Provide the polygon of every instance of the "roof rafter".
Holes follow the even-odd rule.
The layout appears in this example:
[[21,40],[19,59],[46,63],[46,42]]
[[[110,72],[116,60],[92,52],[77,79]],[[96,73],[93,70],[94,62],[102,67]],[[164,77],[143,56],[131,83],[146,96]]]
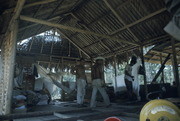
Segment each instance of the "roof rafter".
[[[106,12],[101,16],[100,16],[93,21],[89,23],[89,25],[93,24],[99,21],[110,14],[111,12],[111,10],[109,10]],[[116,7],[118,8],[114,8],[117,10],[121,8],[123,6],[127,4],[133,0],[125,0],[127,1],[123,1],[125,2],[123,3],[118,6]]]
[[[125,27],[126,25],[124,21],[123,19],[122,21],[122,18],[120,16],[115,10],[108,2],[107,0],[103,0],[106,5],[116,17]],[[138,43],[136,44],[140,44],[138,42],[139,40],[135,34],[131,31],[129,27],[127,27],[127,29],[135,39],[135,41]]]
[[63,29],[67,30],[81,33],[86,34],[92,35],[107,39],[114,40],[120,42],[129,44],[134,45],[138,45],[135,43],[131,42],[121,39],[113,37],[106,35],[101,34],[90,31],[84,30],[78,28],[67,26],[60,24],[58,24],[46,21],[33,18],[21,15],[20,18],[21,20],[30,21],[28,22],[33,22],[49,26],[54,27],[61,29]]
[[57,32],[61,34],[63,36],[75,46],[80,50],[89,58],[91,58],[91,56],[80,47],[78,46],[80,45],[78,45],[71,40],[67,35],[63,33],[58,29],[57,28]]
[[[34,24],[32,24],[19,29],[19,31],[24,31],[26,29],[33,27],[40,24],[36,23]],[[50,19],[47,19],[47,21],[51,21],[62,18],[59,16],[57,16]]]
[[[123,47],[115,48],[118,50],[113,51],[115,52],[109,53],[102,55],[104,57],[109,57],[120,54],[124,53],[124,50],[126,52],[131,51],[140,47],[141,46],[129,46],[131,47],[127,47],[121,48]],[[164,37],[169,37],[166,35],[162,35],[164,36],[157,37],[153,39],[147,40],[148,42],[154,40],[160,39],[161,40],[153,42],[154,44],[162,41],[165,41],[167,39],[164,39]],[[146,46],[146,44],[148,45],[149,43],[143,44],[143,46]],[[163,39],[161,39],[162,37]]]
[[[97,42],[100,43],[107,49],[109,49],[107,50],[111,52],[111,49],[100,40]],[[77,17],[78,16],[74,14],[76,13],[71,13],[71,15],[75,18],[80,21],[81,21],[83,20],[79,20],[81,19]],[[88,25],[84,24],[82,25],[88,30],[90,30]],[[85,49],[86,49],[86,47],[82,47]],[[97,39],[99,39],[98,37]],[[83,23],[84,23],[84,22],[83,21]]]
[[[55,8],[54,8],[50,15],[48,15],[47,19],[50,19],[59,7],[63,2],[65,0],[61,0],[60,3],[59,2]],[[36,32],[36,34],[40,31],[43,26],[42,24]],[[60,19],[60,21],[61,21],[61,20]],[[58,23],[59,23],[59,22],[58,21]]]
[[111,35],[115,35],[121,31],[122,31],[135,25],[150,18],[165,11],[166,11],[166,8],[163,8],[150,14],[134,22],[127,25],[122,28],[118,29],[110,34]]
[[[40,1],[32,3],[25,5],[24,5],[23,9],[35,6],[49,3],[57,1],[58,0],[44,0]],[[11,9],[7,9],[3,14],[11,13],[15,8],[9,8]]]

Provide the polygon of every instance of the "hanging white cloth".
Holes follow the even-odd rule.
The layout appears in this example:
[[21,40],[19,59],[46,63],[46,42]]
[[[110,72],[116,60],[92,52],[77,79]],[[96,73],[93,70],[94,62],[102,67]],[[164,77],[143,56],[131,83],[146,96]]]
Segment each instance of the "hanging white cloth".
[[134,76],[134,81],[132,82],[133,90],[133,91],[136,95],[139,101],[140,99],[140,94],[139,96],[140,86],[138,78],[138,73],[141,63],[141,62],[140,58],[137,58],[137,63],[136,64],[132,66],[132,76]]
[[63,85],[61,82],[62,76],[66,73],[62,72],[52,73],[48,70],[41,66],[37,64],[34,64],[36,67],[39,75],[40,73],[40,76],[45,78],[47,79],[45,80],[50,82],[46,83],[48,82],[45,83],[47,84],[44,86],[48,86],[48,84],[49,83],[51,83],[55,84],[55,85],[63,90],[68,93],[70,93],[73,91],[71,89]]

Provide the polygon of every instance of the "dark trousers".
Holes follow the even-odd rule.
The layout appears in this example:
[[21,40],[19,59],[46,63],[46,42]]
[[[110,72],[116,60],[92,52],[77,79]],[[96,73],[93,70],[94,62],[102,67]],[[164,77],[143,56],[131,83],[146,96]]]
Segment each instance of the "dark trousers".
[[128,98],[131,100],[133,100],[133,93],[132,82],[126,79],[125,78],[126,89],[127,87]]

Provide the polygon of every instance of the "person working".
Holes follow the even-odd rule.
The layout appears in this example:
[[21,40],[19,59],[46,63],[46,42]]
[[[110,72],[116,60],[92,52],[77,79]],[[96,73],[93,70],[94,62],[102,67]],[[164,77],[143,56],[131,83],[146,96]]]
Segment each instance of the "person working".
[[131,59],[130,64],[126,65],[125,70],[125,77],[124,78],[127,90],[128,96],[129,99],[132,100],[133,100],[133,90],[132,81],[134,81],[134,76],[132,76],[132,67],[135,63],[136,65],[137,59],[134,55]]
[[110,106],[110,102],[109,97],[106,92],[104,86],[105,88],[104,76],[103,65],[104,67],[103,62],[104,64],[104,58],[100,57],[98,57],[97,59],[96,57],[96,62],[92,67],[92,78],[93,82],[92,83],[93,89],[91,98],[90,107],[96,107],[96,96],[98,89],[99,91],[100,92],[107,107]]
[[85,63],[83,59],[79,60],[81,61],[77,61],[76,65],[71,71],[72,74],[76,75],[77,92],[77,102],[79,106],[79,107],[83,107],[85,105],[83,105],[85,93],[86,93],[86,89],[85,88],[87,84],[86,80],[85,69],[84,65]]

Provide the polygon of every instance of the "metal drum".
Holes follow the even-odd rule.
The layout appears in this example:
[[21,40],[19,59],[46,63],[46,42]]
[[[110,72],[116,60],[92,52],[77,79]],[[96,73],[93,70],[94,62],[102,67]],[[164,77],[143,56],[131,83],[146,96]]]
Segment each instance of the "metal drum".
[[180,121],[180,109],[172,103],[166,100],[158,99],[157,100],[153,100],[147,103],[142,109],[140,113],[140,121]]

